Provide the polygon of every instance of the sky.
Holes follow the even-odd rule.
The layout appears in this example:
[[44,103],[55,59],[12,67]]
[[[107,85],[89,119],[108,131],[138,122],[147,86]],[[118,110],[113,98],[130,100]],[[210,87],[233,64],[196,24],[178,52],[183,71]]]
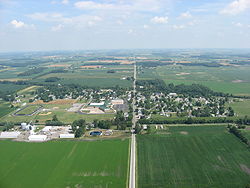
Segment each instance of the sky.
[[0,52],[19,51],[39,51],[62,50],[111,49],[136,49],[140,48],[144,49],[167,48],[250,48],[250,0],[0,0]]

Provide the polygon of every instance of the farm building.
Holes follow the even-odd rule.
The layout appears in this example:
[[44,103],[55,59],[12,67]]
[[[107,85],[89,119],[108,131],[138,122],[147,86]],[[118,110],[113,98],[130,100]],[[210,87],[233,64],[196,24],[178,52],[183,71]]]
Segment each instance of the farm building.
[[25,123],[21,123],[21,126],[22,130],[32,130],[32,125]]
[[34,141],[41,142],[46,140],[47,138],[47,136],[45,135],[30,135],[28,138],[29,141]]
[[3,132],[0,134],[0,138],[17,138],[20,134],[20,132]]
[[89,106],[99,107],[104,106],[105,103],[103,102],[99,102],[101,103],[90,103]]
[[75,135],[73,134],[60,134],[60,136],[58,137],[63,138],[75,138]]

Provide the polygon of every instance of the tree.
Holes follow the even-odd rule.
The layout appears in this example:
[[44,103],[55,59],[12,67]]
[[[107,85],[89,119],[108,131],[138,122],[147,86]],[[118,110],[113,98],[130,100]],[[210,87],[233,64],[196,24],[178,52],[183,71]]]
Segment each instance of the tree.
[[56,115],[53,115],[52,120],[53,121],[59,121]]
[[75,133],[75,137],[78,138],[82,136],[83,135],[85,131],[83,127],[79,127],[76,131]]
[[140,134],[142,129],[142,127],[138,124],[136,124],[134,133],[136,134]]

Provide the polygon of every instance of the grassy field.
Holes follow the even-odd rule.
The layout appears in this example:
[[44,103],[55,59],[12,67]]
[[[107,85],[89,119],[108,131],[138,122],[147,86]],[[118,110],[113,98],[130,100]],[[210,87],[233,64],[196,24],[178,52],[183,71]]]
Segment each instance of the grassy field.
[[137,136],[138,160],[138,187],[145,188],[192,188],[244,188],[250,181],[250,150],[233,135],[229,134],[224,126],[215,126],[189,127],[170,127],[168,131],[162,133],[157,135],[141,135]]
[[250,75],[249,77],[250,66],[230,67],[213,67],[191,66],[183,66],[177,65],[179,66],[161,66],[154,69],[143,69],[139,72],[138,79],[153,79],[157,78],[162,79],[167,83],[182,84],[182,83],[187,84],[197,83],[202,84],[216,91],[218,91],[240,95],[250,95]]
[[87,141],[81,142],[83,141],[56,141],[44,143],[26,143],[6,141],[1,141],[0,180],[0,187],[3,188],[59,188],[65,187],[66,188],[91,188],[95,187],[102,188],[125,188],[127,181],[128,159],[128,151],[129,141],[128,139],[122,140],[116,140],[94,141],[89,142]]
[[245,116],[249,116],[250,118],[250,100],[245,99],[243,100],[239,100],[241,101],[231,103],[226,106],[231,106],[234,110],[237,115],[242,117]]
[[[113,119],[114,118],[114,114],[96,114],[90,115],[80,114],[72,112],[68,112],[65,110],[71,107],[71,105],[67,104],[62,105],[60,104],[45,104],[44,107],[44,108],[49,109],[51,110],[48,112],[41,112],[38,114],[31,116],[16,116],[13,118],[14,117],[10,114],[5,116],[0,119],[0,121],[4,121],[21,122],[28,122],[32,120],[34,122],[35,120],[39,120],[39,123],[43,123],[47,120],[51,120],[53,116],[53,115],[57,115],[58,119],[63,122],[66,123],[71,123],[75,120],[80,119],[84,119],[88,122],[92,122],[94,119],[103,120]],[[22,113],[22,112],[23,111],[19,112]]]
[[28,115],[33,113],[37,111],[41,106],[42,105],[31,105],[24,107],[24,108],[16,113],[18,115],[22,114],[23,115]]

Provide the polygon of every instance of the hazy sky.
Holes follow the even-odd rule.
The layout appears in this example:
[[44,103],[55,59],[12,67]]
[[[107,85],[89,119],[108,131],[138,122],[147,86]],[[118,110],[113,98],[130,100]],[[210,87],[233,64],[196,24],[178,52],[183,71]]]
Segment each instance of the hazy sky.
[[106,49],[129,48],[250,48],[250,0],[0,0],[0,52],[8,51],[45,50],[64,50],[87,49]]

